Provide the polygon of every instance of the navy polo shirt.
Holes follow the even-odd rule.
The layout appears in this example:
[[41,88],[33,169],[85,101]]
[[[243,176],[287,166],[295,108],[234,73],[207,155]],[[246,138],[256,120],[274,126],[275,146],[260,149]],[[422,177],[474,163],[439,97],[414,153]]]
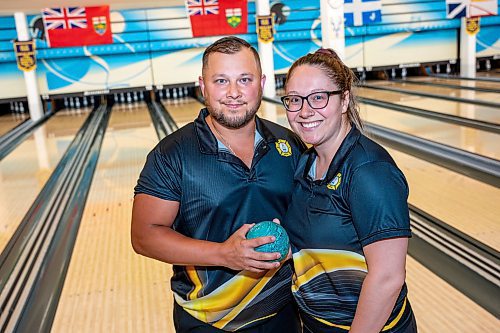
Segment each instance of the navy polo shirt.
[[[203,109],[196,120],[166,137],[150,152],[134,193],[143,193],[167,200],[180,202],[180,208],[173,225],[175,230],[188,237],[216,242],[223,242],[244,224],[284,217],[291,197],[295,168],[305,147],[298,137],[289,130],[272,122],[256,117],[256,129],[262,138],[256,145],[252,164],[250,168],[226,149],[219,149],[218,142],[205,121],[208,111]],[[229,331],[260,324],[264,320],[278,311],[291,300],[290,286],[292,270],[290,262],[278,270],[271,270],[264,274],[257,274],[244,271],[238,272],[222,267],[175,266],[171,284],[176,302],[196,318],[212,325]]]
[[[282,224],[288,232],[292,243],[293,259],[296,272],[293,283],[292,290],[301,311],[305,313],[304,320],[308,327],[319,326],[317,332],[348,332],[354,316],[361,289],[367,270],[363,247],[377,241],[390,238],[411,236],[407,201],[408,195],[408,187],[404,176],[388,153],[379,145],[363,135],[354,126],[344,140],[331,163],[324,179],[314,180],[310,173],[317,156],[313,148],[309,149],[300,160],[296,173],[292,202]],[[386,325],[394,330],[406,326],[411,315],[411,310],[406,298],[407,289],[404,285],[398,298],[394,309]]]

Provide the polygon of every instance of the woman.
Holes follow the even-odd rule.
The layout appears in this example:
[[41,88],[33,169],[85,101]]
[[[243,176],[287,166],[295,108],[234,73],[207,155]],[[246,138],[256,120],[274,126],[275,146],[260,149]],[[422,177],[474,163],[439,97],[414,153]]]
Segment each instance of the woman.
[[405,281],[405,261],[409,237],[411,237],[407,202],[408,188],[405,178],[385,149],[361,134],[362,126],[352,89],[355,77],[352,71],[344,64],[333,50],[321,49],[297,60],[290,68],[286,82],[286,95],[282,99],[291,128],[311,147],[302,157],[295,175],[295,186],[291,204],[283,222],[290,236],[296,273],[293,283],[292,290],[300,309],[305,332],[349,332],[353,333],[386,332],[417,332],[416,323],[407,296]]

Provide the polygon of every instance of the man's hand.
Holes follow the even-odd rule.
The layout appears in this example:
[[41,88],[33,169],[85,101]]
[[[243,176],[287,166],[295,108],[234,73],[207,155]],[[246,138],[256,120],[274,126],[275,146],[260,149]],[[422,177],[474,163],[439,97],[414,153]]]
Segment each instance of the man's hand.
[[270,253],[255,251],[255,248],[261,245],[273,242],[276,238],[273,236],[267,236],[250,239],[246,239],[247,232],[252,228],[254,224],[245,224],[232,235],[222,244],[224,256],[225,266],[234,270],[246,270],[258,273],[277,268],[280,266],[280,262],[268,262],[271,260],[275,260],[281,257],[278,252]]

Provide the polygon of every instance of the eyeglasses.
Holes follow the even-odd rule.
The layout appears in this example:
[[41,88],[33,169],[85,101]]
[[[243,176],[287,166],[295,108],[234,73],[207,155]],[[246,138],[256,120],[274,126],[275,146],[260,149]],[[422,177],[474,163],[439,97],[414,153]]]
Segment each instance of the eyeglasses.
[[297,112],[302,109],[304,100],[306,100],[311,108],[315,109],[319,109],[323,108],[327,106],[331,95],[337,95],[342,93],[341,89],[336,91],[327,91],[315,92],[308,95],[304,97],[299,95],[289,95],[281,97],[281,100],[286,110],[290,112]]

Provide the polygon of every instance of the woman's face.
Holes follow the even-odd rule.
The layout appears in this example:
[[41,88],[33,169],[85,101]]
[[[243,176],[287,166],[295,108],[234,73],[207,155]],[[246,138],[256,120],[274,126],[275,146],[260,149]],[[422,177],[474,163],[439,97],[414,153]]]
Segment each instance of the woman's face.
[[[305,142],[312,145],[317,148],[321,146],[325,146],[336,141],[341,134],[342,127],[347,125],[347,110],[349,99],[349,92],[342,94],[332,94],[326,97],[328,99],[325,107],[318,109],[311,107],[307,100],[303,100],[302,108],[296,112],[287,111],[287,117],[291,127],[301,138]],[[304,97],[317,92],[333,91],[337,91],[338,87],[320,68],[309,65],[304,65],[296,67],[286,85],[286,95],[290,96],[294,95]],[[315,100],[323,98],[315,94],[309,98],[309,102],[316,107]],[[293,98],[294,101],[300,101],[300,98]]]

